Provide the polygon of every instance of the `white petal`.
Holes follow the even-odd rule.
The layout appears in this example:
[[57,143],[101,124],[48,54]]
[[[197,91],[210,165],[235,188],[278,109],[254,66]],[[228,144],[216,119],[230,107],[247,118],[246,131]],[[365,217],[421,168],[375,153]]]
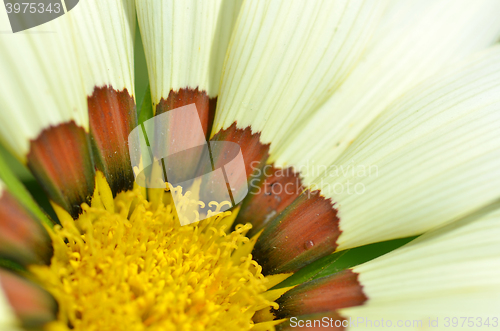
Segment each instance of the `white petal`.
[[338,312],[343,316],[355,318],[364,316],[379,319],[419,319],[427,322],[429,318],[439,317],[441,329],[445,328],[443,317],[473,316],[476,324],[476,317],[498,317],[498,307],[500,302],[500,217],[499,203],[441,229],[425,234],[409,244],[386,255],[354,268],[354,272],[358,273],[364,292],[369,299],[363,306],[345,309]]
[[177,91],[182,88],[191,88],[206,92],[210,98],[217,96],[222,65],[232,29],[238,13],[241,1],[225,1],[221,0],[213,1],[183,0],[155,1],[136,0],[137,13],[144,45],[150,80],[153,104],[157,105],[162,98],[167,98],[171,90]]
[[68,15],[72,18],[74,40],[81,65],[81,69],[87,95],[92,95],[94,88],[108,85],[119,91],[127,89],[132,96],[134,92],[134,56],[135,10],[134,0],[108,0],[104,1],[94,0],[81,1]]
[[401,237],[415,235],[462,217],[500,197],[500,136],[497,131],[500,124],[500,47],[496,47],[473,58],[465,64],[441,74],[424,82],[393,104],[375,121],[362,134],[329,170],[328,174],[312,183],[321,189],[323,195],[335,202],[339,212],[341,234],[338,241],[340,249]]
[[6,331],[17,331],[22,330],[18,326],[18,322],[16,317],[15,317],[14,313],[7,300],[0,285],[0,329]]
[[[495,0],[476,1],[460,0],[437,0],[426,1],[416,0],[414,1],[393,1],[393,6],[385,14],[362,60],[336,92],[309,121],[299,133],[291,136],[284,146],[271,155],[271,161],[280,166],[292,166],[296,169],[305,170],[307,166],[330,165],[340,155],[368,124],[392,102],[406,91],[448,64],[456,62],[479,50],[483,49],[497,41],[500,34],[500,21],[497,16],[500,11],[500,2]],[[317,174],[310,169],[302,172],[305,184],[310,184]]]
[[251,126],[253,132],[261,132],[261,143],[272,142],[271,151],[300,127],[302,121],[316,109],[342,82],[359,59],[378,21],[385,3],[380,1],[282,1],[248,1],[243,4],[232,38],[224,68],[213,133],[232,125],[236,120],[238,129]]
[[[68,15],[64,15],[52,21],[26,31],[13,34],[2,32],[0,40],[0,110],[0,140],[15,155],[23,161],[29,149],[29,141],[37,137],[42,130],[50,126],[74,120],[76,124],[81,126],[88,130],[88,121],[87,106],[72,40],[70,40]],[[6,11],[0,10],[0,31],[9,31],[10,27]]]

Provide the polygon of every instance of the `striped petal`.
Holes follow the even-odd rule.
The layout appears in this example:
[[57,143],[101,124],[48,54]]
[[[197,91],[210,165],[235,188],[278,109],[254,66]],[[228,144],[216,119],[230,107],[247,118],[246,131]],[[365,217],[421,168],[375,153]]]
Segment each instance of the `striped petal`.
[[430,1],[392,1],[381,20],[360,62],[353,68],[345,80],[333,94],[314,114],[304,119],[304,126],[288,136],[281,145],[273,149],[267,162],[272,164],[261,182],[254,183],[254,193],[242,206],[238,219],[240,223],[251,222],[254,226],[253,231],[258,231],[267,222],[283,211],[316,178],[330,166],[372,120],[399,96],[448,64],[456,62],[496,41],[500,33],[500,23],[496,14],[500,9],[500,2],[493,0],[471,2],[446,0]]
[[223,63],[233,26],[240,8],[241,1],[206,1],[188,0],[152,1],[136,0],[137,12],[146,55],[151,86],[151,93],[154,111],[157,114],[195,102],[205,133],[208,135],[213,119]]
[[134,95],[134,73],[133,69],[134,57],[133,50],[135,27],[135,6],[133,0],[112,0],[104,2],[90,0],[79,3],[69,15],[72,21],[73,33],[78,55],[81,62],[81,71],[84,81],[85,90],[88,96],[92,95],[97,87],[111,87],[117,91],[126,90],[131,97]]
[[[36,139],[41,131],[49,127],[72,121],[76,124],[88,130],[88,118],[86,110],[86,101],[81,92],[80,76],[78,66],[72,47],[67,47],[71,42],[67,27],[68,21],[64,16],[40,26],[30,29],[30,33],[2,34],[0,41],[1,52],[0,57],[1,78],[0,118],[3,124],[0,136],[2,141],[15,156],[24,161],[30,149],[30,141]],[[2,11],[0,21],[2,31],[11,30],[6,12]]]
[[381,20],[360,62],[356,65],[342,84],[324,104],[313,114],[305,119],[303,127],[288,136],[278,148],[273,149],[268,161],[273,167],[266,171],[265,180],[254,184],[257,188],[251,198],[244,203],[241,209],[238,221],[242,223],[251,222],[254,226],[253,231],[258,231],[267,222],[283,211],[316,178],[330,166],[364,128],[395,99],[403,93],[440,69],[446,64],[456,62],[476,51],[484,48],[496,41],[500,33],[500,23],[496,14],[500,9],[500,3],[494,0],[472,2],[443,0],[435,1],[416,1],[392,1]]
[[444,317],[474,316],[474,326],[478,328],[479,316],[483,321],[488,317],[498,317],[498,305],[500,301],[500,242],[498,238],[500,234],[500,214],[499,203],[496,204],[448,226],[422,236],[405,246],[384,256],[354,268],[353,271],[359,274],[359,281],[368,299],[364,306],[340,310],[342,316],[355,318],[363,316],[367,317],[382,316],[422,320],[425,326],[431,320],[439,319],[439,326],[443,327],[445,322]]
[[36,263],[45,263],[49,262],[52,252],[49,236],[38,220],[30,213],[9,193],[0,179],[0,257],[6,258],[22,265],[26,265]]
[[[239,214],[238,223],[254,223],[253,233],[257,233],[266,222],[280,213],[302,190],[299,176],[278,174],[274,168],[265,170],[265,177],[261,170],[270,153],[299,131],[303,121],[315,111],[341,84],[359,61],[382,13],[385,2],[369,1],[341,1],[248,1],[243,4],[232,38],[225,63],[215,121],[212,140],[229,140],[240,145],[247,167],[246,174],[256,176],[250,180],[252,188],[256,188],[243,204]],[[246,139],[249,133],[254,134],[250,142]],[[262,181],[269,173],[272,177]],[[275,194],[273,188],[282,190]]]
[[[70,211],[74,216],[78,214],[82,202],[89,200],[94,188],[94,168],[92,164],[88,139],[88,119],[87,106],[75,53],[72,44],[67,14],[57,19],[25,32],[13,34],[2,34],[0,41],[0,83],[0,120],[3,124],[0,130],[0,141],[15,155],[27,165],[55,203]],[[0,11],[0,30],[9,30],[7,13]]]
[[[464,216],[500,197],[500,137],[497,132],[500,112],[500,46],[472,58],[465,63],[428,80],[409,92],[385,111],[345,153],[338,163],[329,168],[329,172],[314,182],[313,189],[320,189],[319,193],[313,195],[308,189],[268,225],[255,245],[254,254],[257,261],[266,261],[269,272],[290,272],[335,251],[380,241],[416,235]],[[336,212],[306,208],[311,199],[321,200]],[[293,228],[303,230],[293,236],[281,235],[285,233],[294,233]],[[308,241],[315,244],[307,246]]]
[[308,121],[307,125],[297,134],[290,137],[282,147],[271,155],[270,160],[280,167],[291,167],[300,172],[305,184],[309,185],[319,172],[334,162],[364,128],[395,99],[445,66],[460,61],[474,52],[485,48],[497,41],[500,34],[500,22],[497,18],[497,14],[500,10],[500,3],[495,0],[477,1],[455,0],[419,1],[394,1],[383,17],[360,63],[356,66],[342,85],[333,95]]
[[98,169],[104,173],[111,187],[114,194],[132,188],[134,179],[130,163],[128,144],[128,135],[137,125],[137,118],[134,97],[134,56],[133,51],[135,27],[135,8],[133,0],[116,0],[104,1],[90,0],[81,2],[70,14],[73,24],[73,33],[88,102],[90,133],[93,149],[94,159]]
[[497,203],[450,225],[425,234],[408,244],[388,254],[351,269],[305,283],[290,290],[276,301],[281,305],[275,312],[276,318],[281,318],[302,315],[336,312],[339,318],[357,322],[354,326],[369,329],[365,319],[392,319],[393,323],[404,318],[421,320],[424,324],[437,317],[469,316],[480,317],[496,317],[500,295],[500,243],[498,239],[500,232],[500,205]]
[[384,240],[416,235],[464,216],[500,197],[500,136],[498,132],[500,117],[500,47],[496,47],[472,58],[464,64],[429,79],[392,104],[378,120],[373,122],[342,156],[328,174],[315,182],[322,194],[337,203],[341,234],[338,241],[339,250]]
[[358,61],[372,33],[382,11],[382,2],[365,1],[285,1],[259,2],[247,1],[242,6],[241,12],[232,37],[224,67],[213,134],[234,124],[240,129],[251,127],[252,132],[260,132],[263,145],[272,142],[271,151],[296,130],[304,118],[309,115],[338,87]]

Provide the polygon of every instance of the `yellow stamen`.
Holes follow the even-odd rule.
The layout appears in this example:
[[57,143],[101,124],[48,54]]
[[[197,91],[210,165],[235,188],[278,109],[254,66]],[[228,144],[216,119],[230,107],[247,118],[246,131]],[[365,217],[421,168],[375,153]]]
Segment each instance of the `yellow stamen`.
[[[247,330],[253,327],[252,317],[256,310],[266,306],[278,308],[276,303],[266,299],[263,294],[268,287],[267,280],[260,272],[261,268],[249,254],[238,259],[233,259],[239,249],[244,249],[249,240],[245,235],[251,225],[238,225],[235,231],[226,233],[231,212],[226,212],[197,223],[181,227],[170,204],[163,204],[169,199],[155,199],[154,206],[143,197],[138,189],[121,193],[113,200],[106,182],[98,179],[92,206],[83,205],[83,214],[75,222],[59,208],[57,211],[65,226],[55,226],[52,235],[55,253],[50,266],[32,266],[32,270],[42,283],[54,296],[59,304],[58,320],[47,326],[48,331],[77,330],[94,331],[139,330]],[[269,327],[262,325],[265,329],[272,329],[272,322]]]

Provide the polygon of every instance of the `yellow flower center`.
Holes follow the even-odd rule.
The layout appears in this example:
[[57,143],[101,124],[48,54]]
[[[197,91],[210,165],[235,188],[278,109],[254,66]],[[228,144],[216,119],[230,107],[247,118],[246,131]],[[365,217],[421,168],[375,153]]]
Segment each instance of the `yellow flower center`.
[[50,266],[37,266],[31,268],[44,287],[53,294],[59,304],[58,320],[48,325],[48,330],[114,331],[119,330],[247,330],[253,327],[252,317],[257,310],[278,305],[262,295],[269,287],[268,280],[261,274],[261,268],[250,256],[252,243],[245,235],[251,225],[238,225],[235,231],[227,232],[234,218],[229,211],[194,224],[180,226],[167,193],[156,191],[147,201],[138,189],[118,194],[114,200],[102,174],[98,174],[96,192],[91,206],[83,205],[84,212],[76,221],[56,207],[62,226],[56,226],[52,234],[54,253]]

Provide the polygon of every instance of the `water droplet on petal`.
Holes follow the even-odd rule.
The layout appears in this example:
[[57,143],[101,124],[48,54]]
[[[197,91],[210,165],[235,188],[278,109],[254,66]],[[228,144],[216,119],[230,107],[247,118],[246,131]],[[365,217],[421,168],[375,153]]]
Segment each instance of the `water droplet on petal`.
[[304,245],[305,249],[310,249],[314,247],[314,242],[311,240],[307,240]]

